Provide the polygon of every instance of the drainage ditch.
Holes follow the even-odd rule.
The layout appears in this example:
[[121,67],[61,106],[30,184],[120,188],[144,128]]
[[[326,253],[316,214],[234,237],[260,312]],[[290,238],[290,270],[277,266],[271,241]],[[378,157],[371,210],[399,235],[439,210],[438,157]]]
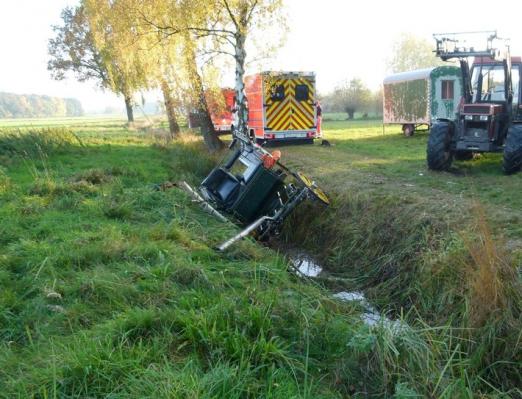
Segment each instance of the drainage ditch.
[[[330,290],[331,296],[334,300],[356,303],[363,309],[361,316],[361,320],[367,325],[371,327],[376,326],[382,326],[391,328],[395,332],[399,332],[408,327],[403,321],[397,320],[393,320],[379,312],[367,299],[364,293],[360,291],[354,291]],[[303,278],[308,278],[313,280],[332,279],[331,277],[325,276],[327,273],[324,267],[317,262],[312,256],[301,250],[293,250],[287,251],[290,265],[296,275]]]

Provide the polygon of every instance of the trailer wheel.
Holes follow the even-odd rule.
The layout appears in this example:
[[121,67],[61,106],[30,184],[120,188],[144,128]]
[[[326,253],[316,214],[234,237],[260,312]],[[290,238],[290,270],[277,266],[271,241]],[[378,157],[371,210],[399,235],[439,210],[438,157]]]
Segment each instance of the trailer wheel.
[[451,127],[449,123],[445,122],[438,122],[433,124],[429,136],[427,148],[427,161],[429,170],[441,171],[449,169],[453,160],[453,153],[451,150]]
[[415,131],[415,126],[412,124],[404,124],[403,126],[402,124],[402,129],[404,136],[409,137],[413,136]]
[[514,125],[509,128],[506,141],[504,150],[503,163],[503,170],[505,174],[512,174],[520,170],[522,166],[522,125]]
[[473,153],[472,151],[458,151],[460,152],[456,152],[454,156],[456,160],[461,161],[465,161],[473,159],[474,154]]

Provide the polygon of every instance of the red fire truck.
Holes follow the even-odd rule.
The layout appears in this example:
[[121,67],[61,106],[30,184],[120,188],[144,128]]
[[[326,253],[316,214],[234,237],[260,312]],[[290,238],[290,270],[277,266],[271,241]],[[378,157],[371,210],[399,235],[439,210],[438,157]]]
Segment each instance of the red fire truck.
[[223,96],[223,100],[220,105],[213,97],[208,95],[206,96],[211,118],[214,128],[218,134],[230,134],[234,118],[232,111],[234,109],[235,97],[235,93],[234,89],[228,88],[222,88],[221,92]]
[[[316,99],[315,74],[310,72],[263,72],[245,77],[245,90],[249,107],[248,124],[250,138],[258,142],[273,141],[292,141],[312,142],[316,138],[322,137],[320,126],[320,109]],[[218,101],[212,100],[212,96],[207,96],[212,121],[217,132],[221,134],[226,134],[231,132],[234,117],[233,113],[235,100],[234,89],[225,88],[221,90],[224,99],[225,107],[217,105]],[[190,127],[197,127],[192,122]]]

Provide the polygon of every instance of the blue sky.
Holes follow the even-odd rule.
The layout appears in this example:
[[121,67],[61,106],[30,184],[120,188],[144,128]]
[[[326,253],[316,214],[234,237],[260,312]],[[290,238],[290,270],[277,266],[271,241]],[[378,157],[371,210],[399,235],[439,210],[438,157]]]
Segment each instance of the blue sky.
[[[406,0],[384,1],[368,0],[364,1],[334,0],[286,0],[289,32],[286,44],[269,60],[262,65],[262,69],[297,70],[316,71],[318,88],[323,93],[333,88],[338,82],[355,76],[360,77],[372,88],[378,87],[385,74],[385,60],[389,55],[392,42],[402,32],[411,32],[431,40],[433,32],[472,30],[499,29],[499,33],[512,39],[513,54],[522,54],[522,36],[519,30],[522,7],[519,2],[511,1],[496,3],[484,0],[467,1],[441,0],[433,2]],[[77,98],[81,100],[86,110],[102,109],[107,106],[121,106],[121,100],[111,93],[101,91],[89,83],[77,83],[72,79],[62,82],[52,81],[46,68],[47,60],[47,41],[52,35],[51,25],[60,22],[60,12],[65,6],[77,4],[78,0],[1,0],[0,5],[0,45],[2,57],[0,64],[0,91],[42,94]],[[147,98],[152,101],[159,97],[154,93],[148,93]],[[224,71],[224,76],[233,76],[233,71]]]

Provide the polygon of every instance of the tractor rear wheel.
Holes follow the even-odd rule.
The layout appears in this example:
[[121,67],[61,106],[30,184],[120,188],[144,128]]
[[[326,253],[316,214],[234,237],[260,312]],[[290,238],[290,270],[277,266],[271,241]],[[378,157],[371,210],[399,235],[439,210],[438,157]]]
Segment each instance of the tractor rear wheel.
[[520,170],[522,166],[522,125],[514,125],[509,128],[507,136],[504,150],[503,163],[503,170],[505,174],[511,174],[516,172]]
[[429,136],[427,150],[427,158],[428,168],[432,170],[441,171],[449,169],[453,160],[453,153],[451,150],[451,127],[449,123],[445,122],[437,122],[432,125]]

